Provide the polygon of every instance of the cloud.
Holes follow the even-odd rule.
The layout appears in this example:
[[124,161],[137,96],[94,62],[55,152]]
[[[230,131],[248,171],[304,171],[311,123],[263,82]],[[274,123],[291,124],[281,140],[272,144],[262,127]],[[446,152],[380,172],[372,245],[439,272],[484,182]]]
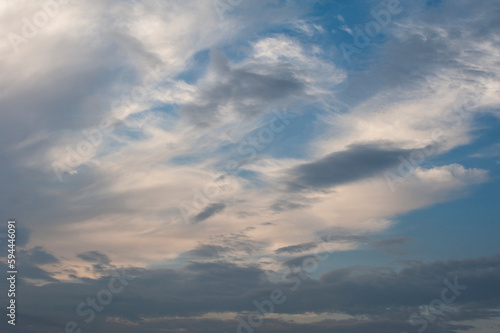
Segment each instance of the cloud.
[[[127,322],[133,323],[135,329],[149,329],[155,322],[165,326],[164,318],[178,318],[169,322],[178,329],[188,322],[197,325],[208,319],[201,319],[202,314],[232,312],[244,313],[255,310],[253,300],[264,301],[273,289],[280,288],[288,300],[284,303],[276,306],[274,312],[280,314],[291,314],[340,312],[360,317],[346,321],[332,320],[321,320],[308,324],[303,324],[269,318],[265,320],[269,326],[262,326],[263,332],[273,332],[271,323],[294,329],[310,328],[322,332],[320,327],[332,329],[337,327],[344,332],[356,332],[370,324],[411,329],[407,317],[440,296],[446,286],[443,282],[444,278],[453,283],[458,277],[458,284],[468,286],[452,304],[454,311],[446,311],[446,318],[455,321],[457,326],[444,322],[433,322],[433,329],[444,332],[452,327],[458,327],[462,318],[481,318],[488,314],[493,315],[492,311],[498,303],[497,281],[500,276],[499,255],[491,257],[423,263],[416,262],[397,271],[386,267],[350,267],[331,270],[316,280],[299,278],[300,284],[296,290],[292,291],[296,281],[291,279],[300,276],[292,273],[288,276],[288,280],[271,282],[264,271],[254,266],[241,267],[230,263],[193,263],[178,269],[125,269],[126,274],[136,276],[127,287],[99,317],[99,327],[107,327],[110,321],[114,322],[113,327],[127,329]],[[21,294],[19,301],[23,301],[25,314],[31,318],[30,323],[36,323],[46,318],[58,318],[52,324],[44,323],[54,329],[58,320],[63,323],[67,320],[81,320],[74,313],[74,308],[89,295],[95,294],[110,279],[109,275],[96,279],[86,279],[79,283],[51,283],[36,288],[26,284],[24,294],[32,300],[28,303]],[[230,317],[227,321],[220,319],[210,321],[211,324],[233,326],[239,323]],[[76,297],[66,297],[69,287]]]
[[355,181],[379,174],[384,171],[401,163],[401,159],[405,158],[412,152],[411,150],[388,147],[380,144],[354,144],[349,146],[346,150],[332,153],[316,161],[299,165],[288,171],[289,176],[293,179],[287,181],[288,186],[293,190],[310,189],[322,189]]
[[310,242],[311,243],[306,243],[295,245],[280,248],[275,251],[276,254],[280,254],[287,253],[285,254],[298,253],[316,248],[318,246],[316,243]]
[[93,263],[90,270],[88,267],[87,270],[89,273],[100,275],[105,274],[115,267],[115,266],[111,264],[111,261],[108,256],[98,251],[89,251],[83,253],[77,254],[76,257],[83,260],[87,262]]
[[384,252],[393,253],[401,253],[396,249],[399,247],[407,244],[413,240],[413,238],[409,237],[400,237],[398,238],[394,238],[377,240],[372,242],[372,246],[376,249]]
[[208,206],[200,213],[194,217],[195,224],[203,221],[206,220],[212,216],[221,212],[225,209],[226,205],[223,203],[216,203]]
[[[41,246],[36,246],[27,250],[19,248],[17,250],[16,261],[20,275],[21,279],[31,279],[35,284],[39,283],[58,282],[59,280],[55,278],[56,274],[50,270],[50,266],[54,267],[58,267],[61,262],[59,259],[52,254],[48,252]],[[43,268],[38,266],[47,265]],[[8,248],[6,244],[5,246],[6,250]],[[6,264],[5,266],[6,270],[8,270]]]
[[[38,283],[59,282],[59,280],[53,276],[57,274],[38,266],[44,265],[57,267],[60,263],[60,260],[52,254],[48,252],[41,246],[36,246],[28,250],[18,249],[16,259],[17,269],[20,273],[19,277],[24,281],[27,279],[33,280],[33,283],[38,284]],[[6,271],[8,270],[6,264],[5,266]]]
[[230,248],[221,246],[204,244],[205,245],[201,245],[194,249],[188,252],[189,255],[194,257],[205,258],[217,258],[221,256],[221,254],[227,253],[231,250]]
[[[31,229],[21,225],[18,223],[16,226],[16,247],[21,248],[25,247],[29,242],[31,234]],[[0,232],[0,257],[7,257],[8,253],[8,248],[6,245],[8,238],[8,229],[6,223],[4,227]]]
[[183,106],[181,111],[199,126],[210,126],[218,117],[221,109],[227,105],[234,107],[236,111],[241,113],[246,117],[254,117],[262,112],[262,106],[282,101],[289,96],[304,94],[303,83],[293,76],[290,71],[280,71],[270,68],[272,72],[264,74],[259,73],[259,67],[252,68],[254,72],[244,69],[231,69],[225,56],[219,52],[212,52],[211,57],[215,80],[200,84],[198,102]]
[[28,261],[34,264],[40,265],[49,264],[59,263],[59,259],[58,259],[52,254],[47,252],[42,246],[36,246],[29,250],[20,250],[19,253],[22,257],[24,261]]
[[92,262],[94,262],[102,264],[109,264],[110,260],[107,255],[103,254],[98,251],[89,251],[87,252],[78,254],[77,257],[85,261]]
[[277,212],[279,212],[298,209],[304,208],[309,206],[308,204],[297,202],[292,201],[284,199],[279,199],[279,200],[272,204],[271,209]]
[[[211,2],[159,1],[109,1],[75,2],[63,9],[15,54],[5,37],[0,43],[2,56],[0,86],[0,154],[5,162],[0,165],[0,210],[19,219],[18,246],[36,246],[23,250],[23,317],[36,328],[22,327],[23,331],[62,329],[66,321],[75,319],[75,307],[102,288],[112,268],[126,267],[137,276],[137,283],[115,298],[90,331],[232,331],[237,323],[228,313],[253,311],[252,301],[266,298],[273,288],[290,289],[290,284],[269,279],[276,270],[299,264],[321,245],[331,251],[352,251],[365,247],[392,253],[411,240],[405,237],[372,241],[412,211],[470,195],[472,186],[496,179],[495,170],[484,170],[461,158],[460,149],[482,135],[477,129],[480,116],[499,117],[498,3],[485,0],[471,1],[401,1],[405,11],[347,66],[335,46],[350,33],[330,34],[332,21],[346,31],[371,10],[371,2],[354,13],[347,4],[333,4],[336,12],[327,14],[328,2],[244,2],[220,20]],[[401,269],[352,267],[330,271],[318,279],[305,280],[279,312],[293,317],[294,322],[270,317],[262,332],[332,332],[334,327],[349,332],[408,330],[408,315],[439,295],[443,278],[459,274],[470,287],[460,298],[455,319],[493,316],[498,266],[489,259],[475,259],[474,274],[469,261],[422,264]],[[68,149],[76,149],[104,119],[113,119],[115,128],[58,183],[51,165],[68,159]],[[399,166],[400,158],[435,143],[435,153],[410,172],[394,193],[389,190],[382,174]],[[40,7],[25,0],[0,4],[0,29],[21,32],[24,17],[32,18]],[[263,147],[252,141],[273,117],[272,108],[288,109],[296,116]],[[158,65],[165,71],[145,96],[137,96],[149,72]],[[432,328],[438,333],[469,329],[463,324],[440,323]],[[192,224],[185,224],[178,210],[179,202],[193,207]],[[198,206],[193,198],[215,184],[219,191]],[[321,315],[338,311],[357,317],[342,321]],[[236,159],[240,173],[217,177]],[[310,324],[296,321],[311,312],[321,318]],[[345,236],[320,238],[328,230],[345,230]],[[242,143],[256,151],[252,161],[240,150]],[[198,318],[212,312],[223,313],[215,319]],[[46,284],[35,287],[30,278]],[[492,155],[488,149],[476,156]]]

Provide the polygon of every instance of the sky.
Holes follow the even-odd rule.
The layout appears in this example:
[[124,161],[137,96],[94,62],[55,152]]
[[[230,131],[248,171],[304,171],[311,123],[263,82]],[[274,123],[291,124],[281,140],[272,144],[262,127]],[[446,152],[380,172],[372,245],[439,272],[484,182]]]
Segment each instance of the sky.
[[7,220],[16,219],[16,326],[2,319],[0,332],[39,333],[125,332],[222,333],[338,332],[343,333],[496,333],[500,332],[500,131],[500,2],[493,0],[251,0],[0,0],[0,259],[2,306],[7,306]]

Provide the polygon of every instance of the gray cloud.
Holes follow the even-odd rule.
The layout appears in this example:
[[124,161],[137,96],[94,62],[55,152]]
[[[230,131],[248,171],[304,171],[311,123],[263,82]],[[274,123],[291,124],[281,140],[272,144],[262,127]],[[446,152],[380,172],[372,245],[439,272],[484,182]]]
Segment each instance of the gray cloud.
[[398,238],[384,239],[373,241],[371,245],[376,249],[384,252],[393,253],[403,253],[397,249],[402,246],[407,244],[413,240],[413,238],[409,237],[400,237]]
[[[350,242],[365,243],[370,239],[366,236],[358,235],[351,235],[341,234],[344,232],[341,230],[331,230],[325,235],[319,236],[317,242],[312,242],[294,245],[280,248],[276,250],[275,254],[297,254],[311,250],[316,248],[322,243],[341,243]],[[295,257],[286,259],[283,264],[288,267],[300,266],[303,261],[308,258],[314,258],[310,255],[305,255],[303,256]]]
[[201,245],[194,249],[188,252],[188,255],[195,257],[204,258],[217,258],[221,256],[223,254],[231,251],[231,249],[227,247],[215,245],[203,244],[205,245]]
[[309,204],[300,203],[284,199],[280,199],[271,205],[271,209],[276,212],[279,212],[293,210],[298,209],[305,208],[309,206]]
[[47,282],[58,282],[58,280],[52,276],[55,275],[46,271],[41,268],[29,263],[20,263],[18,267],[19,267],[18,271],[19,271],[23,279],[25,278],[44,281]]
[[[274,323],[294,329],[310,327],[312,332],[339,327],[339,332],[360,332],[360,325],[373,323],[382,332],[382,327],[412,328],[407,322],[410,314],[440,296],[444,278],[453,281],[457,276],[459,284],[466,285],[467,289],[455,300],[456,311],[447,313],[447,319],[456,321],[493,316],[499,301],[500,254],[492,257],[425,263],[414,263],[398,271],[383,267],[364,268],[360,267],[338,268],[324,274],[318,279],[299,279],[300,285],[296,291],[290,291],[299,275],[290,274],[284,282],[272,282],[267,279],[265,271],[255,266],[240,266],[228,263],[192,263],[180,269],[146,269],[128,268],[123,271],[135,277],[126,290],[114,299],[112,305],[100,314],[99,328],[105,324],[107,318],[115,317],[134,322],[136,330],[143,327],[146,333],[151,324],[142,319],[169,316],[180,316],[184,322],[199,323],[191,317],[210,312],[241,312],[254,311],[253,300],[266,300],[273,289],[282,289],[288,300],[275,308],[276,313],[298,314],[306,312],[341,312],[353,315],[367,315],[365,320],[345,322],[328,321],[306,325],[278,322]],[[38,287],[23,285],[24,293],[20,297],[25,315],[30,316],[31,325],[44,318],[53,318],[62,325],[68,320],[76,319],[74,309],[82,301],[102,288],[109,281],[109,275],[96,279],[83,279],[80,284],[57,282]],[[433,323],[433,330],[437,332],[451,332],[459,326],[449,326],[446,321]],[[115,323],[114,329],[127,328],[126,324]],[[274,332],[273,327],[267,326],[262,332]],[[222,323],[219,319],[210,324]],[[235,321],[229,321],[228,325],[234,325]],[[52,329],[59,328],[52,324]]]
[[[182,107],[181,112],[187,115],[190,120],[201,127],[208,127],[216,121],[219,114],[219,108],[229,103],[233,104],[236,111],[245,117],[253,117],[261,113],[273,103],[280,102],[290,96],[304,95],[304,84],[294,77],[293,66],[286,67],[260,68],[258,64],[253,64],[253,69],[231,68],[225,55],[214,50],[211,54],[211,67],[219,78],[217,83],[201,83],[200,90],[200,95],[196,103],[187,104]],[[258,73],[265,69],[266,74]]]
[[196,215],[193,219],[195,223],[198,223],[203,221],[206,220],[214,215],[219,213],[223,211],[225,209],[226,205],[223,203],[216,203],[208,206],[200,213]]
[[[23,226],[18,222],[16,225],[16,247],[20,249],[24,247],[28,244],[30,237],[31,233],[31,229],[27,228]],[[7,239],[8,241],[8,231],[7,224],[6,222],[0,231],[0,257],[6,257],[8,254]],[[6,217],[2,220],[7,221],[9,218]],[[0,193],[1,197],[3,193]],[[1,179],[1,172],[0,177]]]
[[391,147],[381,144],[358,144],[349,146],[347,150],[333,153],[313,162],[300,165],[288,171],[289,177],[292,179],[286,181],[288,185],[292,190],[309,189],[322,189],[351,182],[373,176],[400,163],[399,157],[407,157],[413,150],[400,149]]
[[[23,288],[25,286],[32,286],[24,279],[32,279],[38,282],[42,281],[46,283],[51,283],[59,282],[59,280],[53,277],[54,274],[46,271],[35,264],[36,263],[31,262],[29,257],[22,253],[19,253],[19,257],[17,259],[17,263],[18,279],[17,283]],[[7,288],[3,290],[8,290],[7,280],[5,278],[0,281],[0,287]],[[0,262],[0,268],[5,272],[9,270],[7,264],[1,261]]]
[[[30,279],[47,282],[58,282],[58,280],[52,276],[55,274],[46,271],[38,266],[40,265],[53,264],[59,264],[60,260],[50,253],[46,251],[42,246],[36,246],[28,250],[23,250],[19,249],[17,253],[17,261],[18,269],[20,277]],[[7,248],[6,244],[4,248]]]
[[85,261],[93,263],[91,269],[88,268],[88,270],[95,274],[101,274],[99,275],[105,274],[115,267],[111,262],[108,256],[98,251],[90,251],[78,254],[77,257]]
[[28,261],[31,263],[40,265],[58,263],[59,261],[55,256],[47,252],[42,246],[36,246],[29,250],[23,250],[19,251],[19,254],[22,258],[22,262]]
[[332,229],[327,234],[320,237],[321,241],[326,242],[365,242],[369,239],[367,236],[359,235],[350,235],[342,234],[343,232],[342,230],[338,230]]
[[275,251],[276,254],[282,254],[286,253],[287,254],[294,253],[298,253],[310,250],[315,248],[319,245],[313,242],[309,242],[311,243],[306,243],[295,245],[280,248]]
[[[406,330],[410,331],[414,327],[410,326],[402,320],[379,318],[369,320],[352,319],[346,320],[324,320],[317,322],[310,323],[292,322],[283,320],[269,319],[265,319],[263,325],[254,330],[254,332],[273,333],[301,333],[305,332],[316,333],[331,333],[332,331],[340,333],[363,333],[367,332],[374,333],[400,332]],[[227,320],[174,317],[140,323],[141,332],[148,333],[154,333],[160,331],[176,331],[183,332],[189,327],[189,332],[196,333],[205,333],[236,332],[240,322],[234,319]],[[138,328],[135,323],[126,322],[126,324],[113,321],[106,322],[98,319],[98,323],[92,327],[92,332],[99,333],[112,333],[116,332],[125,333],[136,333]],[[438,325],[433,325],[432,330],[433,333],[455,333],[459,330],[466,330],[473,329],[471,325],[441,323]],[[37,327],[44,328],[47,332],[47,328],[54,327],[53,321],[27,315],[24,319],[37,323]],[[23,333],[32,333],[33,331],[24,330],[22,327],[18,332]],[[246,313],[242,318],[247,318]],[[246,333],[245,328],[241,331]]]
[[76,256],[81,259],[89,262],[93,262],[103,264],[110,264],[110,260],[108,256],[98,251],[90,251],[82,253],[81,253]]

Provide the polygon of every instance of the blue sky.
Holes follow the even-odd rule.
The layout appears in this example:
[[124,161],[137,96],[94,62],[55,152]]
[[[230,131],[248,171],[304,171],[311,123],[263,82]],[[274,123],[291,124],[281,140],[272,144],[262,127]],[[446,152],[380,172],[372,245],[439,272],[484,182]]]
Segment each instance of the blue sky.
[[[201,1],[119,0],[101,1],[26,0],[0,2],[0,90],[0,214],[3,221],[13,217],[18,220],[19,294],[18,322],[15,328],[2,322],[2,332],[313,332],[378,332],[495,333],[499,331],[499,251],[500,129],[499,2],[491,0],[419,1],[400,0],[312,1],[279,0],[267,1],[229,0]],[[6,248],[0,250],[1,268],[6,271]]]

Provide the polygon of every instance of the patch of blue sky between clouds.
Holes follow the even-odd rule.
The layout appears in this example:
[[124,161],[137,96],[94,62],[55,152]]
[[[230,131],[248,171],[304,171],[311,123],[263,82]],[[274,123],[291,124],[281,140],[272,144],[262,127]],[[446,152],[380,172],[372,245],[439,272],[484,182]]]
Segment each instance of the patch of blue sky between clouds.
[[[459,163],[468,169],[473,168],[488,170],[492,178],[500,176],[500,164],[497,163],[500,161],[500,146],[497,146],[498,155],[494,154],[495,144],[500,144],[500,120],[492,115],[485,114],[483,115],[478,115],[472,122],[470,134],[471,138],[471,142],[465,145],[459,146],[451,150],[440,155],[435,156],[432,160],[422,163],[422,167],[427,167],[431,163],[434,165],[444,165],[454,163]],[[482,155],[480,152],[487,150],[492,152]]]
[[[215,151],[206,156],[218,156],[217,162],[213,165],[214,169],[220,172],[224,172],[228,161],[232,160],[238,163],[243,163],[243,167],[248,164],[256,163],[260,159],[282,159],[286,158],[303,159],[309,159],[309,147],[316,137],[326,125],[317,119],[317,114],[320,110],[310,107],[300,113],[294,113],[298,111],[287,110],[288,113],[292,113],[296,115],[280,132],[274,132],[272,141],[269,143],[259,143],[260,149],[254,148],[250,143],[250,138],[258,138],[260,131],[266,127],[275,115],[271,113],[264,115],[259,122],[262,125],[249,132],[239,141],[230,142],[224,143],[217,147]],[[240,151],[248,152],[246,151],[251,150],[255,152],[255,158],[249,153],[241,154]],[[189,159],[182,158],[181,161],[189,161]],[[244,177],[242,172],[237,175]],[[190,161],[197,161],[193,157]]]
[[[383,2],[377,1],[353,1],[351,2],[322,2],[315,5],[313,11],[309,17],[311,23],[322,27],[324,33],[317,40],[318,44],[323,50],[325,54],[332,55],[331,60],[337,61],[339,65],[353,70],[357,70],[364,60],[370,59],[370,57],[376,50],[376,45],[383,43],[388,40],[383,27],[379,34],[373,38],[368,46],[362,49],[360,53],[352,55],[353,62],[349,62],[345,59],[339,46],[343,43],[354,45],[354,31],[357,27],[363,31],[367,23],[374,20],[371,11],[377,11],[385,9]],[[395,18],[391,16],[391,21]],[[402,14],[397,15],[402,17]]]
[[[309,149],[311,144],[321,131],[319,130],[320,128],[326,126],[318,120],[317,115],[320,111],[311,107],[310,107],[290,121],[283,131],[274,134],[274,140],[262,150],[261,154],[265,156],[278,159],[287,158],[301,159],[310,158]],[[257,130],[249,136],[256,135],[259,130]],[[294,112],[289,109],[289,113]]]
[[189,62],[189,68],[176,76],[174,80],[181,80],[189,84],[194,84],[201,78],[205,75],[207,69],[210,62],[210,50],[203,50],[196,53]]
[[469,196],[449,202],[434,205],[430,207],[420,209],[398,217],[399,223],[392,228],[392,236],[401,236],[410,235],[415,239],[409,247],[414,247],[412,256],[406,255],[407,259],[430,261],[431,260],[445,260],[449,258],[469,258],[491,254],[492,249],[496,249],[500,241],[500,209],[498,209],[498,195],[500,188],[499,178],[487,183],[475,186],[469,190]]
[[139,141],[147,139],[148,136],[144,133],[144,131],[139,128],[122,126],[123,127],[118,128],[114,131],[117,137],[123,140],[132,141]]
[[169,104],[161,104],[163,105],[152,108],[148,111],[158,116],[166,116],[173,117],[176,121],[180,118],[178,114],[179,105]]
[[249,181],[248,183],[244,184],[244,188],[260,187],[264,185],[266,184],[261,180],[260,175],[261,174],[250,170],[245,170],[244,167],[239,170],[236,173],[237,176],[244,179]]

